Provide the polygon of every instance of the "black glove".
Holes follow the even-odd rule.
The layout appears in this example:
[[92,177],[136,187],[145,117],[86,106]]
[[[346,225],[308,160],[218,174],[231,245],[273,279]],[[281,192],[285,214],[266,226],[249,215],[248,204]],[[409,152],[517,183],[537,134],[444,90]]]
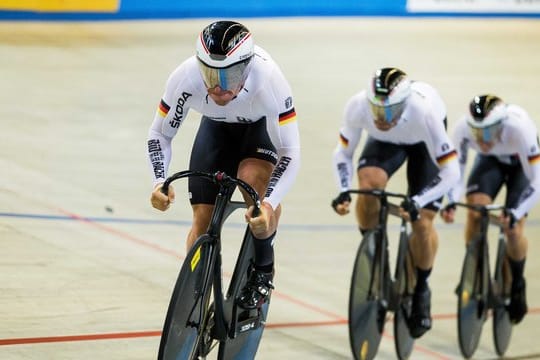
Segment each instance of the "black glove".
[[419,211],[420,208],[417,202],[411,199],[406,199],[400,204],[401,208],[402,208],[409,213],[410,220],[413,222],[419,219],[420,216]]
[[443,211],[456,210],[456,204],[452,202],[453,203],[449,203],[442,209]]
[[345,202],[351,202],[351,197],[349,191],[343,191],[345,192],[341,192],[336,198],[332,200],[331,205],[334,210],[337,211],[337,206],[344,203]]
[[511,210],[506,210],[505,208],[504,213],[504,215],[510,218],[509,223],[509,228],[512,229],[514,228],[517,221],[517,220],[514,214]]

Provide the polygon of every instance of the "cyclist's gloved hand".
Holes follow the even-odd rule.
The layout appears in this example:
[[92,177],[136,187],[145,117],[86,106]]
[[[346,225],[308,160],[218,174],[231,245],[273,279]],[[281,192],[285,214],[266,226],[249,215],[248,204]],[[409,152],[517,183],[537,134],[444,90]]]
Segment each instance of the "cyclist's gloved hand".
[[508,219],[509,228],[512,229],[514,228],[517,221],[518,220],[515,215],[511,208],[507,210],[505,208],[504,213],[505,217],[509,218]]
[[456,204],[453,202],[449,203],[445,206],[445,207],[441,209],[440,214],[443,219],[446,223],[453,223],[454,221],[454,214],[456,210]]
[[407,212],[408,212],[411,222],[418,220],[420,216],[419,211],[420,207],[418,203],[417,202],[413,200],[408,198],[409,199],[406,199],[400,204],[401,208]]
[[343,209],[338,209],[338,205],[343,205],[346,203],[350,203],[351,201],[351,197],[349,191],[342,191],[336,198],[332,200],[331,205],[334,210],[339,214],[343,214],[348,212],[348,208],[347,207],[344,211]]
[[447,211],[456,210],[456,204],[452,202],[453,203],[448,203],[443,209],[443,211]]

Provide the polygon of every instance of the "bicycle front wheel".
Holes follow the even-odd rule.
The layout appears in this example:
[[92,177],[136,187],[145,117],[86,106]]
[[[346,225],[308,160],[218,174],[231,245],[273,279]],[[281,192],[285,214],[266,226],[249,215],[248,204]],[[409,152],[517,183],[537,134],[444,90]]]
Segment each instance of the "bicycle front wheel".
[[349,337],[354,359],[361,360],[373,359],[377,353],[383,331],[387,308],[384,303],[384,296],[381,285],[380,272],[379,252],[380,246],[380,231],[369,231],[364,236],[358,250],[355,260],[351,282],[349,300]]
[[204,327],[209,326],[212,322],[210,318],[213,313],[212,306],[209,301],[212,290],[210,275],[212,270],[210,253],[212,249],[208,235],[202,235],[197,241],[187,255],[183,263],[172,294],[163,328],[158,355],[158,360],[187,360],[198,359],[200,351],[206,352],[210,351],[209,342],[209,330]]
[[400,240],[396,265],[396,288],[397,296],[399,300],[394,315],[394,342],[397,356],[401,360],[409,358],[413,350],[414,343],[414,339],[410,334],[407,322],[410,317],[412,309],[412,296],[416,280],[415,273],[408,247],[408,236],[404,235]]
[[487,316],[488,285],[489,283],[488,258],[483,258],[484,254],[481,251],[481,237],[477,237],[468,245],[462,268],[461,279],[458,289],[458,334],[459,344],[462,355],[466,358],[470,358],[477,348],[482,332],[482,328]]
[[512,332],[512,324],[510,320],[508,312],[506,308],[506,303],[509,302],[511,281],[510,280],[511,275],[509,274],[510,270],[506,261],[506,247],[504,239],[500,239],[498,247],[494,281],[496,285],[496,292],[495,296],[496,300],[494,305],[493,316],[493,338],[496,351],[499,356],[503,356],[509,345]]

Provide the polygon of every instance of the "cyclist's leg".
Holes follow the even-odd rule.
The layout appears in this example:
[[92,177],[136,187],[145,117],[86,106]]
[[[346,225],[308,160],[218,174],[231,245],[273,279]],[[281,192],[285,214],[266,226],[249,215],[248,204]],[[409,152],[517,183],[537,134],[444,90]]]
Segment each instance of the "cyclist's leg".
[[[481,215],[478,211],[472,210],[467,210],[467,214],[465,228],[465,240],[467,246],[480,231],[481,219]],[[494,199],[490,195],[483,192],[477,191],[467,192],[466,199],[467,204],[476,205],[487,205],[492,203]]]
[[[467,183],[467,194],[466,192],[467,203],[473,205],[486,205],[491,204],[499,192],[504,182],[504,175],[500,162],[496,157],[477,154],[470,174]],[[469,210],[467,216],[465,231],[465,239],[467,245],[480,230],[480,226],[481,214],[473,210]]]
[[[274,169],[281,171],[286,164],[276,164],[278,156],[266,130],[266,119],[261,119],[255,123],[250,124],[237,133],[242,146],[239,155],[240,160],[236,176],[251,185],[263,200],[270,183],[270,187]],[[262,231],[252,232],[255,256],[254,263],[249,275],[248,280],[238,299],[238,303],[242,308],[253,309],[260,307],[267,301],[273,286],[274,253],[273,244],[281,212],[281,208],[279,204],[268,217],[268,227]]]
[[[368,137],[366,144],[359,159],[357,172],[360,189],[384,189],[389,179],[398,168],[403,164],[406,159],[406,154],[400,146],[395,144],[387,143]],[[359,195],[356,204],[356,214],[359,226],[362,232],[373,228],[377,225],[378,219],[379,200],[376,197],[367,195]]]
[[[256,235],[252,233],[254,240],[255,256],[254,263],[255,267],[261,270],[266,270],[266,272],[271,272],[273,267],[273,239],[275,235],[281,212],[281,208],[279,205],[269,218],[269,226],[267,230]],[[272,163],[265,160],[253,158],[243,159],[239,166],[238,173],[238,177],[252,186],[262,198],[266,189],[274,167]],[[247,202],[248,196],[244,196]]]
[[[432,324],[431,311],[431,293],[428,282],[433,266],[438,247],[438,234],[433,224],[434,219],[441,205],[441,198],[423,206],[420,212],[420,216],[418,220],[412,223],[412,231],[410,241],[410,249],[416,273],[416,285],[413,293],[411,315],[409,322],[409,329],[412,337],[417,338],[421,336],[431,328]],[[432,159],[424,143],[407,146],[408,163],[407,168],[407,176],[409,188],[409,195],[413,196],[424,190],[437,178],[439,170]]]
[[[524,275],[524,270],[528,246],[528,242],[524,234],[524,228],[526,220],[526,216],[517,221],[513,229],[505,229],[507,241],[506,250],[512,276],[511,297],[509,308],[509,313],[511,321],[515,324],[520,322],[528,311],[526,299],[526,287]],[[523,172],[521,165],[517,162],[516,164],[508,165],[504,167],[507,177],[507,192],[505,206],[508,208],[515,208],[519,205],[521,194],[527,191],[529,184],[528,180]]]
[[[191,153],[189,169],[195,171],[202,171],[212,173],[219,170],[231,174],[231,171],[236,170],[230,159],[230,146],[224,139],[223,133],[227,131],[227,124],[215,121],[203,116],[194,143]],[[193,213],[192,225],[186,243],[188,251],[199,236],[205,233],[210,222],[212,212],[218,190],[218,186],[206,179],[198,177],[189,177],[188,184],[189,197]]]
[[209,204],[193,204],[192,207],[193,216],[192,219],[192,225],[188,235],[186,243],[187,251],[192,247],[195,242],[201,235],[205,233],[208,227],[210,222],[211,216],[214,206]]

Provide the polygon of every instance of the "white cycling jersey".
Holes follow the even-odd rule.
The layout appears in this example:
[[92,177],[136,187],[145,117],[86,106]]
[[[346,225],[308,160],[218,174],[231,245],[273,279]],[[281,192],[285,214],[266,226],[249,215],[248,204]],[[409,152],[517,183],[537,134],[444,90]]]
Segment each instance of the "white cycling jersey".
[[395,127],[387,131],[382,131],[376,128],[368,99],[365,91],[361,91],[352,97],[346,105],[339,141],[333,156],[335,179],[341,192],[349,190],[353,175],[353,155],[360,141],[364,129],[370,136],[380,141],[396,144],[408,144],[425,143],[427,149],[432,160],[440,169],[438,178],[413,198],[421,207],[443,196],[452,187],[459,177],[459,171],[455,149],[445,129],[444,121],[446,116],[446,106],[434,88],[424,82],[412,82],[411,86],[412,92],[406,100],[406,104],[402,114]]
[[252,123],[266,117],[267,131],[273,144],[277,150],[278,161],[270,180],[265,199],[275,209],[294,182],[300,166],[300,141],[291,89],[280,69],[270,56],[261,48],[255,45],[255,55],[250,65],[251,69],[243,88],[231,102],[224,106],[219,106],[209,97],[195,56],[190,57],[175,69],[168,79],[165,91],[160,102],[148,135],[148,155],[154,186],[165,181],[171,158],[171,142],[191,109],[215,121],[231,123]]
[[515,155],[519,158],[524,173],[530,182],[530,187],[524,190],[520,198],[518,207],[512,211],[517,220],[523,217],[534,205],[540,198],[540,150],[538,142],[538,132],[535,124],[524,109],[516,105],[507,104],[506,108],[508,117],[503,120],[500,140],[487,152],[482,152],[467,123],[468,115],[463,116],[456,125],[454,130],[453,139],[457,147],[461,179],[453,189],[448,193],[449,202],[455,202],[459,200],[462,194],[466,180],[464,174],[467,161],[469,147],[473,149],[478,153],[485,155],[494,155],[503,163],[509,163],[510,156]]

